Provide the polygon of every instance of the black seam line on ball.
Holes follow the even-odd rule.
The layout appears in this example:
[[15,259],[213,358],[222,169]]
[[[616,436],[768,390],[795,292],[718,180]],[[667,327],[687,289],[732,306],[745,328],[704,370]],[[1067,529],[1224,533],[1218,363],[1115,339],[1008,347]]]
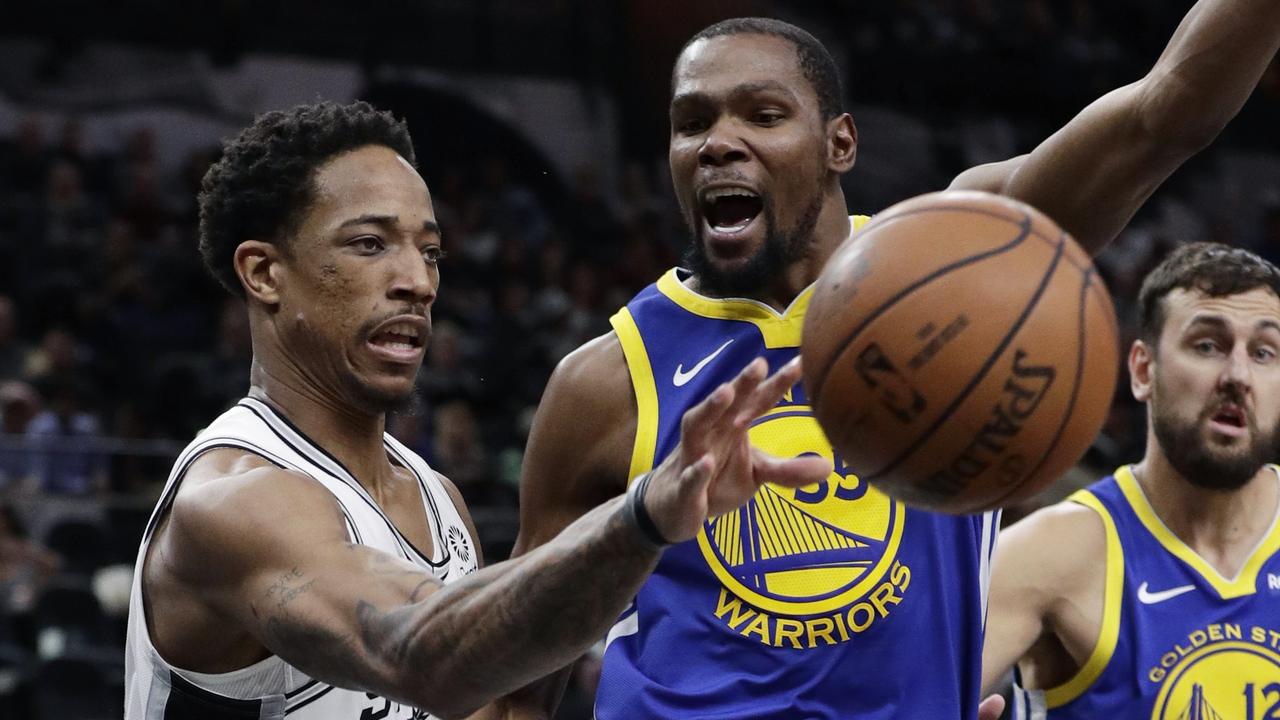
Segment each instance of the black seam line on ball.
[[1056,271],[1065,249],[1067,243],[1060,241],[1052,261],[1033,297],[1024,309],[1018,319],[976,374],[931,426],[896,457],[885,466],[864,477],[869,482],[880,478],[897,467],[901,462],[910,456],[941,427],[987,375],[998,359],[1002,357],[1007,348],[1038,304]]

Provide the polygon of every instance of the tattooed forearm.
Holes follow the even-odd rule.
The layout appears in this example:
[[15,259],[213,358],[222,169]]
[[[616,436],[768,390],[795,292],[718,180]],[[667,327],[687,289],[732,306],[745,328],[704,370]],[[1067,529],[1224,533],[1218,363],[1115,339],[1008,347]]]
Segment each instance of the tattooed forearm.
[[427,686],[447,680],[450,696],[464,711],[522,686],[571,662],[602,636],[656,564],[658,554],[643,545],[618,511],[620,501],[613,501],[583,517],[564,532],[560,538],[510,563],[500,563],[429,595],[424,602],[405,608],[378,608],[362,602],[358,611],[359,635],[367,650],[417,675],[419,682]]

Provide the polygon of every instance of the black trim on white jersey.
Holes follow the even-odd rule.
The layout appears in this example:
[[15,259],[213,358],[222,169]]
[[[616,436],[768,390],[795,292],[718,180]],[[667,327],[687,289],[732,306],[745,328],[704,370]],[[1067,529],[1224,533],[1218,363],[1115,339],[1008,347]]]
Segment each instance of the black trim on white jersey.
[[230,698],[206,690],[188,681],[173,671],[169,671],[170,690],[163,709],[162,720],[260,720],[263,712],[263,699],[245,700]]
[[[441,559],[438,563],[424,554],[402,533],[346,467],[324,448],[320,447],[286,417],[267,404],[252,398],[244,398],[238,405],[247,409],[261,419],[271,432],[298,454],[314,463],[333,477],[343,482],[356,492],[366,504],[378,514],[390,530],[406,556],[415,556],[432,568],[447,568],[451,560],[450,550],[447,543],[441,542],[438,546],[441,552]],[[281,423],[301,441],[311,448],[310,453],[287,438],[273,422],[273,418]],[[331,463],[333,467],[323,468],[322,460]],[[437,521],[434,525],[439,525],[438,512],[433,509]],[[431,531],[438,536],[440,532],[437,526]],[[431,502],[431,496],[428,492],[427,497]],[[260,411],[259,405],[267,414]]]

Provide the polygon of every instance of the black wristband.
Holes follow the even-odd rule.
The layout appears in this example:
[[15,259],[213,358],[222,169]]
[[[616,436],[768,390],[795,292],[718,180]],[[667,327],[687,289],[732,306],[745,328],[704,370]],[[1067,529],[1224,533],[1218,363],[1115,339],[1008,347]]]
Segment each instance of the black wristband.
[[647,542],[656,548],[662,548],[672,544],[663,537],[646,508],[644,503],[644,499],[652,473],[645,473],[635,479],[628,491],[625,503],[627,516],[636,527]]

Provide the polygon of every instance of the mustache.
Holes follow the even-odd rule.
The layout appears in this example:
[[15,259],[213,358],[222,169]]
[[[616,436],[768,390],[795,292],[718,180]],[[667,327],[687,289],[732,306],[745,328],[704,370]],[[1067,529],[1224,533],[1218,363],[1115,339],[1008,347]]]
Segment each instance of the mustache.
[[368,336],[374,328],[387,321],[397,317],[410,316],[416,316],[430,321],[430,306],[423,303],[414,303],[394,310],[388,311],[376,318],[370,320],[363,324],[362,329],[365,336]]
[[1210,418],[1217,414],[1225,405],[1230,404],[1239,408],[1250,425],[1254,424],[1253,411],[1247,406],[1244,390],[1237,385],[1231,384],[1219,391],[1214,399],[1202,412],[1202,419]]

